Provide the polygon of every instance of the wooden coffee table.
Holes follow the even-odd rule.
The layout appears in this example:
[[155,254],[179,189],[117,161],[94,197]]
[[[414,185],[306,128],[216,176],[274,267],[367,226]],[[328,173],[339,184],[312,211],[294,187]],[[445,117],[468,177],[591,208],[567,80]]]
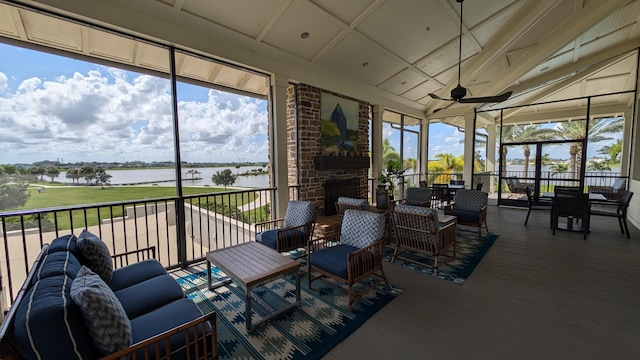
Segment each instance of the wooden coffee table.
[[[246,326],[247,331],[253,330],[255,326],[268,321],[299,305],[301,299],[300,290],[300,263],[285,256],[268,247],[257,242],[249,242],[218,250],[208,252],[206,256],[207,262],[208,286],[210,290],[226,285],[233,281],[246,292],[245,308]],[[296,302],[279,310],[272,309],[268,304],[261,302],[263,306],[273,311],[257,323],[252,324],[251,308],[252,298],[252,289],[288,274],[295,274],[296,280]],[[223,271],[229,278],[221,280],[212,285],[211,264],[213,264]],[[255,301],[261,301],[257,297]]]

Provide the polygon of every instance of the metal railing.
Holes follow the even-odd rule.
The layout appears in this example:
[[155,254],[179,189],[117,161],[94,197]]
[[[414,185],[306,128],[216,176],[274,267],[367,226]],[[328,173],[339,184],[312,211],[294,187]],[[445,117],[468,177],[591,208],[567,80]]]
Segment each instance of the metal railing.
[[[0,230],[2,237],[0,248],[0,286],[8,296],[9,303],[13,302],[32,265],[44,244],[66,234],[79,235],[85,229],[98,236],[106,243],[112,255],[150,247],[156,247],[156,257],[167,269],[184,266],[204,259],[208,251],[255,240],[253,223],[272,218],[271,200],[275,195],[276,188],[265,188],[176,197],[114,202],[30,210],[12,211],[0,213]],[[297,190],[289,188],[289,195],[297,195]],[[130,260],[124,259],[124,266]],[[178,234],[185,234],[182,239]]]

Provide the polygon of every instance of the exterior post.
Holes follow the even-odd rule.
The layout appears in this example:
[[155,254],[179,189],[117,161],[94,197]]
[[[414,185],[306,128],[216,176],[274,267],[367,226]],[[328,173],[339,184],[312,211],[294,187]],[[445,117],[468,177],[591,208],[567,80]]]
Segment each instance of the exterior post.
[[272,75],[271,80],[271,100],[270,123],[272,127],[271,138],[271,146],[272,182],[272,186],[276,188],[275,195],[273,193],[271,214],[273,218],[284,218],[286,213],[287,205],[289,200],[288,179],[287,140],[287,96],[286,92],[289,85],[288,80],[281,76]]

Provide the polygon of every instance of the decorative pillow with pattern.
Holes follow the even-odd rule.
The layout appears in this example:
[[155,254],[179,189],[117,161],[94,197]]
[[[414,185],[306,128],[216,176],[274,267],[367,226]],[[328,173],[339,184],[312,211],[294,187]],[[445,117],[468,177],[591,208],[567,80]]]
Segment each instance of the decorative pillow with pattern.
[[70,295],[74,302],[80,309],[86,326],[95,346],[104,356],[125,348],[132,344],[132,333],[131,324],[122,305],[109,287],[101,278],[84,265],[71,285]]
[[363,248],[384,237],[384,233],[386,225],[386,220],[384,215],[367,211],[351,209],[345,211],[342,225],[340,239],[341,244],[348,245],[358,248]]
[[487,206],[488,200],[488,193],[476,190],[461,189],[457,191],[455,196],[454,203],[454,210],[473,211],[478,212],[485,206]]
[[86,261],[85,265],[87,265],[91,270],[97,274],[108,284],[111,282],[113,271],[113,266],[110,253],[105,243],[98,237],[85,229],[78,237],[76,243]]
[[350,205],[354,205],[362,207],[363,210],[367,208],[369,205],[368,201],[366,199],[362,199],[345,197],[339,197],[337,201],[339,203],[347,204]]
[[312,203],[308,201],[289,201],[284,222],[284,227],[295,227],[307,224],[313,222],[315,219],[315,209]]

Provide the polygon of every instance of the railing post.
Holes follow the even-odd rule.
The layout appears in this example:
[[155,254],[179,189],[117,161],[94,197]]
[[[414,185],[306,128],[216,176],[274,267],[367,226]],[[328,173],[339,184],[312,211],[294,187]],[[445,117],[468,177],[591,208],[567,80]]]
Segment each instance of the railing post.
[[175,200],[176,227],[176,233],[177,251],[178,261],[181,268],[186,268],[187,264],[187,257],[186,234],[185,205],[184,198],[181,197]]

